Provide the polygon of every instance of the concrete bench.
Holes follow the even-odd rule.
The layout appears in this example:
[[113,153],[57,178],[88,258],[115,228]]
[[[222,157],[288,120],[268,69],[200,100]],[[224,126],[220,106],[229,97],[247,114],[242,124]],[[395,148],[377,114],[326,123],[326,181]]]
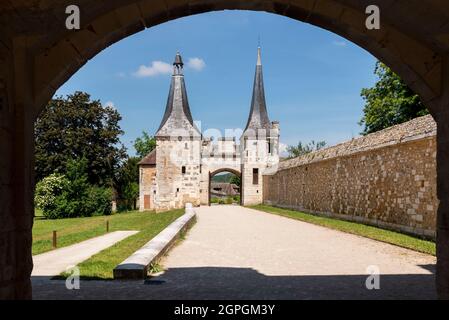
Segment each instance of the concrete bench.
[[193,222],[196,215],[191,204],[187,204],[185,214],[176,220],[141,248],[117,266],[113,271],[114,279],[143,279],[147,277],[148,272],[148,268],[167,252],[181,233],[189,227]]

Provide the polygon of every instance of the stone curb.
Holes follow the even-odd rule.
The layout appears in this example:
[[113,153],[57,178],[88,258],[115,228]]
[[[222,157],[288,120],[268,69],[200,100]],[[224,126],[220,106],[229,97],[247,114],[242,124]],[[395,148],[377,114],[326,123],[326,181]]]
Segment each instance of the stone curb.
[[150,265],[154,263],[166,253],[171,248],[175,241],[179,238],[181,234],[191,226],[195,220],[196,214],[191,205],[187,204],[186,207],[185,214],[176,220],[146,244],[129,257],[114,268],[113,273],[114,279],[146,279]]

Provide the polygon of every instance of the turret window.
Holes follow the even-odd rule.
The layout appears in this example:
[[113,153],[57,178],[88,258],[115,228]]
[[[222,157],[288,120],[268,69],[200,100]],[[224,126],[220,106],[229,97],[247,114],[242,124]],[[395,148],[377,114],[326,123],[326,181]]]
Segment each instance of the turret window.
[[259,175],[259,169],[257,168],[253,168],[253,185],[258,185]]
[[185,174],[186,172],[186,167],[184,166],[182,166],[182,174]]

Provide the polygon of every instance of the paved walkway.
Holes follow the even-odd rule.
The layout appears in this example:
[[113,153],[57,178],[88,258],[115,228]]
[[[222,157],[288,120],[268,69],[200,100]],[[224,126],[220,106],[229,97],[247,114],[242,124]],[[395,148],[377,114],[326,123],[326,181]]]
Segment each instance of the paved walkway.
[[54,276],[66,271],[68,267],[76,265],[88,259],[95,254],[136,233],[139,231],[116,231],[69,246],[47,252],[39,255],[33,256],[33,260],[34,266],[32,276]]
[[[37,278],[33,279],[35,298],[67,298],[162,299],[417,299],[435,299],[434,276],[434,257],[372,240],[281,217],[237,206],[214,206],[197,208],[198,221],[182,243],[173,249],[162,262],[167,271],[145,283],[141,281],[111,282],[81,281],[81,291],[65,291],[64,283],[59,281],[47,281]],[[367,267],[372,265],[377,266],[381,273],[381,290],[366,290]]]

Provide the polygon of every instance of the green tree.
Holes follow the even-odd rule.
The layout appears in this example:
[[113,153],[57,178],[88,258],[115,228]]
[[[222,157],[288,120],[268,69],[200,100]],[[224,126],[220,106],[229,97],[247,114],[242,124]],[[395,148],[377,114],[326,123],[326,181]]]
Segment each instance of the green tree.
[[149,154],[152,150],[156,148],[156,139],[148,134],[147,132],[143,131],[142,136],[137,138],[134,142],[134,147],[138,156],[138,157],[142,158]]
[[138,164],[141,158],[137,157],[129,157],[122,165],[117,172],[115,182],[114,184],[119,200],[124,201],[124,208],[128,210],[136,208],[136,201],[139,195],[139,177]]
[[312,140],[312,141],[307,144],[303,144],[300,140],[296,146],[289,146],[287,147],[287,151],[289,155],[288,158],[293,158],[301,156],[310,153],[314,151],[318,151],[326,146],[326,142],[322,141],[316,142]]
[[89,216],[89,213],[85,201],[89,197],[90,185],[88,179],[88,160],[84,157],[80,159],[69,159],[67,162],[65,177],[70,181],[68,187],[64,192],[60,204],[65,217]]
[[36,184],[35,197],[35,206],[43,211],[44,215],[49,212],[55,209],[56,205],[56,201],[57,197],[61,195],[67,188],[70,182],[65,176],[60,174],[55,173],[43,179]]
[[234,184],[240,187],[241,185],[241,177],[237,175],[232,175],[231,180],[230,178],[230,183],[233,184]]
[[398,124],[408,121],[414,118],[428,114],[429,112],[420,99],[405,83],[402,79],[383,63],[377,61],[374,74],[379,78],[374,87],[362,89],[361,95],[365,101],[365,106],[363,112],[363,116],[359,124],[365,127],[362,134],[366,135],[389,127]]
[[112,208],[111,204],[112,196],[112,192],[110,188],[101,187],[92,185],[88,182],[88,160],[84,157],[80,159],[68,159],[66,168],[65,175],[53,174],[45,178],[37,184],[35,199],[37,206],[42,209],[45,217],[52,219],[82,217],[110,214]]
[[36,121],[35,130],[36,154],[36,177],[38,181],[55,172],[64,173],[69,159],[75,159],[85,157],[87,161],[89,183],[99,185],[110,185],[115,171],[126,156],[126,150],[120,142],[119,138],[123,133],[119,125],[122,116],[112,107],[104,106],[97,100],[91,100],[89,94],[81,92],[76,92],[64,98],[59,96],[51,100]]

